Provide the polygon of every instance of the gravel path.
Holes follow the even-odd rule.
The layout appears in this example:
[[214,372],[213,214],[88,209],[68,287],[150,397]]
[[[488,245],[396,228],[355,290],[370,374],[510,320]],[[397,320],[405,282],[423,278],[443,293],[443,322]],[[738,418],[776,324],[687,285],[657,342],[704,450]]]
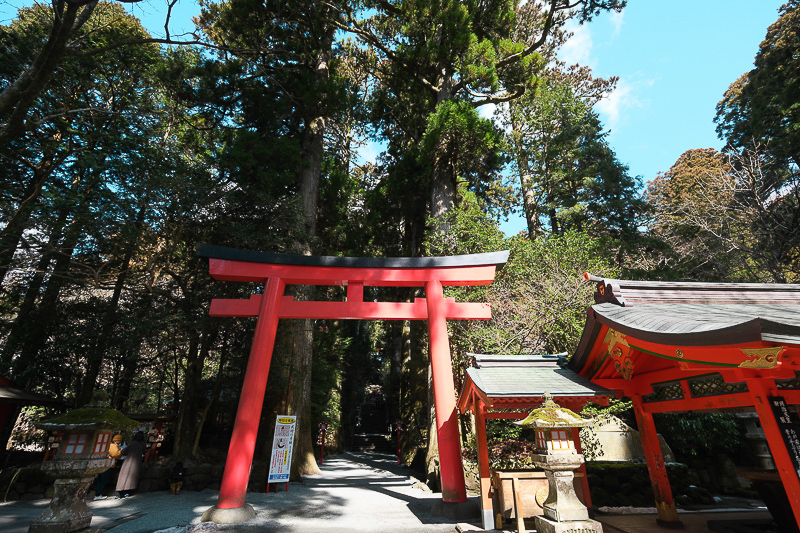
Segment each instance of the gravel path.
[[[144,493],[121,500],[111,499],[88,503],[94,514],[92,526],[99,526],[111,533],[151,533],[158,531],[177,533],[206,531],[327,533],[362,532],[423,533],[456,532],[456,521],[430,516],[431,506],[442,497],[412,486],[417,482],[404,467],[399,467],[392,455],[349,452],[341,455],[326,457],[320,475],[306,477],[302,483],[290,483],[289,491],[268,494],[248,492],[246,501],[256,509],[257,517],[245,524],[221,526],[209,523],[200,524],[200,515],[216,503],[218,492],[209,490],[198,492],[184,491],[174,497],[167,492]],[[40,514],[48,502],[43,500],[34,502],[12,502],[0,505],[0,531],[8,533],[24,533],[31,519]]]

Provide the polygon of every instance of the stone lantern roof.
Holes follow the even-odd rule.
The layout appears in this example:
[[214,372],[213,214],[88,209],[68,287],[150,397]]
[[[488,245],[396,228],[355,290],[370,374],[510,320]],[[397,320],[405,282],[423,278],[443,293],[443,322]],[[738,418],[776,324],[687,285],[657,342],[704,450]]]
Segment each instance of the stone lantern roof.
[[129,418],[117,410],[105,407],[85,407],[72,410],[63,415],[36,423],[36,426],[40,429],[51,431],[72,431],[104,429],[133,430],[142,424]]
[[569,409],[561,407],[552,400],[552,396],[549,392],[545,392],[543,396],[544,400],[542,406],[534,410],[524,419],[520,421],[515,421],[514,424],[524,427],[539,429],[569,428],[576,427],[583,427],[591,424],[592,420],[583,418]]
[[119,411],[108,407],[108,394],[104,391],[97,391],[93,394],[92,402],[85,407],[74,409],[56,417],[36,422],[36,427],[43,430],[69,432],[99,430],[103,429],[130,430],[138,428],[141,423],[126,416]]

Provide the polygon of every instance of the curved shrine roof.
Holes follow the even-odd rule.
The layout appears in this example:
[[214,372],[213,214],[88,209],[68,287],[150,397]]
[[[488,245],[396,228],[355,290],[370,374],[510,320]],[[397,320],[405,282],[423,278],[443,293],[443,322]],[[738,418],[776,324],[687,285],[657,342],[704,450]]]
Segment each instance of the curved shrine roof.
[[630,281],[607,279],[585,274],[586,280],[596,283],[595,304],[587,310],[587,320],[580,343],[569,364],[570,368],[580,372],[589,362],[590,353],[595,345],[605,341],[598,338],[604,326],[625,336],[660,345],[695,347],[709,347],[751,343],[773,343],[800,346],[800,285]]
[[731,343],[734,337],[737,342],[766,341],[782,343],[800,343],[800,308],[796,305],[738,304],[644,303],[629,307],[622,307],[609,302],[591,306],[590,315],[608,327],[650,342],[673,345],[678,344],[701,346]]

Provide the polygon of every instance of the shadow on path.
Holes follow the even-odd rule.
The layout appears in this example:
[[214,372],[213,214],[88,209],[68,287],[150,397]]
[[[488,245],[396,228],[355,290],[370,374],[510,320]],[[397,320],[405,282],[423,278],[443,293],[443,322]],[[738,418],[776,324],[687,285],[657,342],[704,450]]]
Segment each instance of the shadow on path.
[[[246,501],[256,509],[256,518],[244,524],[217,526],[206,524],[203,531],[323,533],[365,532],[420,533],[455,533],[457,522],[429,514],[433,506],[442,496],[412,487],[418,480],[410,475],[408,468],[398,465],[394,456],[368,452],[351,452],[336,456],[327,456],[319,475],[305,477],[302,483],[289,483],[289,492],[267,493],[247,492]],[[198,492],[183,491],[175,497],[164,491],[138,494],[128,499],[93,501],[87,502],[94,515],[92,525],[110,533],[151,533],[165,530],[171,533],[183,533],[199,526],[202,513],[217,502],[218,491],[205,490]],[[4,533],[26,533],[31,520],[40,515],[50,502],[45,500],[12,502],[0,504],[0,530]]]

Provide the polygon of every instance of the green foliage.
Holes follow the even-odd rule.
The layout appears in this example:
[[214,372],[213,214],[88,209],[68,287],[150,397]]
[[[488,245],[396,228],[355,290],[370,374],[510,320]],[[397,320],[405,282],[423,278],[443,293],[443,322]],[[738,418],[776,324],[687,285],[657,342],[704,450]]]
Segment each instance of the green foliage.
[[719,153],[712,149],[690,150],[683,154],[667,173],[661,174],[648,186],[647,197],[653,208],[649,225],[651,234],[668,245],[652,274],[675,279],[742,282],[792,282],[800,276],[797,259],[800,255],[800,238],[795,229],[800,218],[798,176],[775,171],[774,158],[762,147],[753,150],[745,149],[741,154]]
[[764,41],[760,45],[754,63],[754,68],[733,83],[718,104],[715,120],[719,137],[727,142],[726,149],[740,151],[754,143],[767,144],[778,166],[793,165],[796,170],[800,164],[800,105],[796,92],[792,90],[800,81],[800,1],[790,0],[781,7],[779,19],[768,28]]
[[492,309],[492,319],[488,321],[448,321],[456,386],[460,390],[465,368],[470,364],[466,353],[503,354],[572,353],[577,345],[584,325],[586,307],[592,303],[592,287],[583,281],[582,272],[614,274],[600,242],[582,233],[568,232],[563,235],[553,235],[533,241],[522,235],[506,238],[497,225],[478,205],[468,193],[464,193],[460,206],[450,212],[445,222],[450,226],[447,234],[431,232],[425,245],[443,255],[452,255],[491,252],[508,249],[510,253],[507,263],[496,275],[492,285],[477,287],[447,287],[444,295],[460,301],[488,302]]
[[629,176],[627,167],[619,162],[606,140],[606,136],[598,117],[584,97],[578,96],[578,92],[591,87],[594,81],[559,73],[544,78],[534,94],[528,94],[512,103],[503,118],[510,130],[509,141],[513,155],[513,169],[519,178],[526,218],[533,238],[548,232],[557,234],[572,230],[580,231],[615,242],[617,246],[631,246],[637,237],[637,225],[646,207],[640,196],[641,179]]
[[437,173],[451,172],[482,200],[489,211],[507,211],[508,191],[503,192],[499,186],[500,174],[504,161],[500,149],[503,144],[502,135],[490,120],[481,118],[473,106],[467,102],[444,101],[436,107],[435,111],[428,117],[427,126],[421,140],[421,147],[417,155],[420,166],[430,168],[431,178]]
[[343,360],[352,342],[351,338],[346,336],[345,330],[339,326],[331,326],[326,322],[320,321],[315,332],[314,341],[314,352],[315,356],[312,365],[311,415],[314,422],[323,421],[328,421],[330,430],[341,428],[342,398]]
[[608,406],[601,406],[590,403],[586,404],[580,414],[585,418],[593,418],[592,425],[581,428],[579,433],[583,451],[586,460],[594,460],[603,453],[602,445],[597,437],[596,429],[602,424],[612,421],[614,416],[625,412],[629,412],[632,407],[632,402],[627,399],[623,399],[611,398]]
[[9,447],[28,449],[31,447],[42,449],[46,444],[49,437],[49,432],[36,428],[36,423],[49,415],[47,408],[36,406],[23,406],[21,410],[9,442]]
[[659,432],[670,446],[678,459],[685,460],[691,457],[709,458],[719,454],[734,452],[741,441],[741,431],[732,413],[690,413],[670,413],[654,415],[654,420]]

